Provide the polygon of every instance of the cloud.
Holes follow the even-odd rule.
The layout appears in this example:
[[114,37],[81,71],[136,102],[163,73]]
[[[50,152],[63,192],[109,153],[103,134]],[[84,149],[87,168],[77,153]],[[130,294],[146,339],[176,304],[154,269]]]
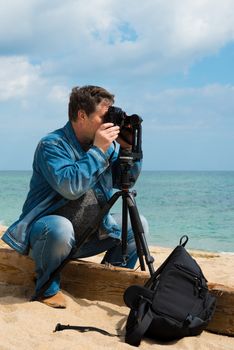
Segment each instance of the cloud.
[[27,95],[30,95],[35,86],[39,87],[39,86],[43,85],[43,80],[40,76],[40,65],[33,65],[29,63],[27,58],[22,56],[13,57],[9,56],[0,57],[0,101],[8,100],[12,98],[21,98]]
[[34,64],[30,63],[28,58],[23,56],[0,56],[0,101],[16,100],[19,100],[23,109],[28,109],[29,105],[29,100],[34,101],[47,101],[63,104],[68,98],[69,92],[68,88],[64,85],[57,83],[56,79],[52,79],[44,75],[42,67],[40,64]]
[[64,86],[58,85],[54,85],[56,86],[53,86],[48,96],[50,100],[57,102],[67,103],[70,91]]
[[153,129],[155,130],[168,131],[191,131],[193,130],[221,132],[228,127],[229,131],[232,132],[234,124],[233,118],[234,110],[234,86],[232,85],[212,84],[197,88],[180,88],[166,89],[154,94],[146,94],[144,98],[145,111],[146,119],[146,127],[149,131]]
[[190,65],[200,58],[215,53],[234,39],[234,23],[233,0],[200,0],[194,1],[173,0],[169,2],[161,0],[149,0],[145,2],[138,0],[118,0],[92,0],[85,2],[80,0],[56,1],[51,2],[31,0],[17,1],[9,0],[3,7],[0,16],[0,52],[18,55],[28,55],[43,63],[47,74],[53,72],[57,74],[62,69],[66,75],[81,77],[89,77],[95,73],[106,77],[108,72],[112,71],[112,77],[117,78],[124,72],[129,76],[141,76],[171,71],[177,72],[186,71]]
[[[104,86],[116,95],[116,104],[123,108],[128,114],[137,113],[144,118],[143,129],[146,133],[150,148],[158,142],[157,147],[162,148],[163,140],[174,140],[173,147],[178,140],[197,140],[197,135],[203,134],[204,142],[215,142],[218,133],[222,134],[224,140],[230,141],[230,147],[225,149],[227,155],[233,147],[229,137],[234,129],[233,115],[234,111],[234,86],[226,84],[208,84],[211,72],[196,80],[193,75],[189,76],[189,68],[207,56],[214,56],[225,46],[232,43],[234,39],[234,0],[172,0],[168,1],[162,0],[88,0],[55,0],[49,2],[45,0],[0,0],[0,62],[1,140],[3,147],[8,141],[8,134],[21,146],[21,137],[24,137],[26,152],[46,132],[61,126],[67,119],[67,108],[68,96],[72,86],[87,84],[95,84]],[[12,116],[17,124],[17,133],[12,131]],[[212,75],[212,82],[219,81],[222,71],[218,76]],[[191,87],[177,88],[177,82],[182,86],[189,83]],[[151,137],[153,131],[158,131],[157,138]],[[196,81],[196,86],[200,81],[205,86],[193,87]],[[219,57],[219,65],[223,58],[222,53]],[[185,141],[180,148],[187,148]],[[233,79],[230,73],[226,81]],[[208,137],[213,132],[214,138]],[[15,156],[16,162],[19,157]]]

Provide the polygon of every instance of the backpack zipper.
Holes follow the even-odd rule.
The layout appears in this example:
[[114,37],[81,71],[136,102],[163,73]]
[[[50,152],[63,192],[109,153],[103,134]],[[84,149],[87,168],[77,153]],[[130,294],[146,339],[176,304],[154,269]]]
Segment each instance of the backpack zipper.
[[175,263],[174,264],[176,267],[184,272],[189,274],[194,277],[198,279],[200,279],[200,276],[194,272],[186,268],[182,265]]
[[185,268],[181,265],[176,263],[174,263],[175,267],[177,268],[183,272],[187,274],[188,274],[193,277],[194,281],[194,295],[196,295],[197,290],[200,297],[201,294],[203,289],[207,290],[207,288],[206,288],[202,285],[202,281],[200,276],[190,270]]

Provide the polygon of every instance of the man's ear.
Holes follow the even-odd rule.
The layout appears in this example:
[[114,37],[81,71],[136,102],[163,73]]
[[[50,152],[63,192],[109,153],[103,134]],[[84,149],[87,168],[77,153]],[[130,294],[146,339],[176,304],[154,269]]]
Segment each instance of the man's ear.
[[87,116],[85,111],[83,110],[78,110],[77,115],[77,119],[81,120],[80,121],[85,119],[86,115]]

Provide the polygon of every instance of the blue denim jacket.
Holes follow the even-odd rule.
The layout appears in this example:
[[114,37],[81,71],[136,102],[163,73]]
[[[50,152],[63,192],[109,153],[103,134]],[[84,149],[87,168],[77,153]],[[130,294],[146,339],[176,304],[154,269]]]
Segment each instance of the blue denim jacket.
[[[113,194],[113,188],[119,188],[119,179],[118,152],[115,148],[114,142],[109,148],[105,154],[97,147],[93,145],[86,153],[82,148],[73,130],[71,123],[68,121],[64,127],[53,132],[42,138],[37,147],[35,152],[33,164],[33,172],[30,184],[30,189],[23,207],[22,213],[19,219],[9,227],[7,231],[3,234],[2,240],[20,253],[26,255],[29,251],[29,234],[32,223],[43,216],[48,215],[64,205],[70,200],[74,200],[80,197],[89,189],[93,189],[99,202],[103,204],[110,199]],[[109,213],[103,218],[102,228],[107,235],[119,239],[121,235],[120,228]],[[141,161],[136,161],[131,171],[131,185],[133,186],[140,172],[141,166]]]

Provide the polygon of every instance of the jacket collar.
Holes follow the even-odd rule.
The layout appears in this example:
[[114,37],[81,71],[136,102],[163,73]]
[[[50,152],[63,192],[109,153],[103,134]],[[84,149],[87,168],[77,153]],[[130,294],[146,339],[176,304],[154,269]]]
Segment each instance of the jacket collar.
[[64,127],[64,132],[69,141],[70,145],[71,143],[74,149],[78,154],[80,156],[84,155],[85,153],[85,152],[81,146],[80,143],[77,138],[75,134],[74,130],[70,121],[68,121]]

